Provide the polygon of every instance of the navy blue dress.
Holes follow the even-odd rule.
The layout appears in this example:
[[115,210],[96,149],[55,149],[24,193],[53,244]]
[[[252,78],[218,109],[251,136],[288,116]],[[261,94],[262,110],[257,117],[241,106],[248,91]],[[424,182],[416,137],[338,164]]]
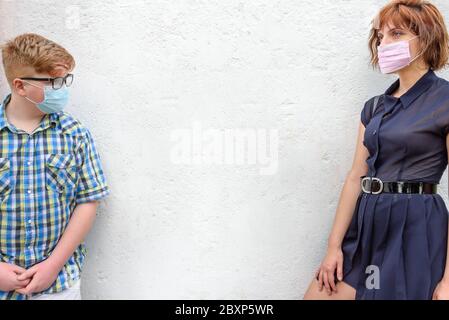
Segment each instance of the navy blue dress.
[[[356,299],[431,299],[434,289],[443,276],[446,262],[448,227],[448,211],[440,194],[397,194],[391,193],[369,194],[360,192],[352,219],[342,243],[344,259],[343,268],[343,281],[356,289]],[[392,97],[393,92],[399,87],[399,78],[394,82],[379,99],[379,103],[373,114],[371,113],[374,97],[366,101],[361,113],[361,121],[365,127],[364,144],[370,153],[367,162],[369,169],[367,175],[379,177],[382,181],[422,181],[438,183],[448,164],[446,142],[446,136],[449,132],[449,82],[437,76],[431,68],[400,98]],[[370,266],[377,267],[378,288],[372,278],[376,274]]]

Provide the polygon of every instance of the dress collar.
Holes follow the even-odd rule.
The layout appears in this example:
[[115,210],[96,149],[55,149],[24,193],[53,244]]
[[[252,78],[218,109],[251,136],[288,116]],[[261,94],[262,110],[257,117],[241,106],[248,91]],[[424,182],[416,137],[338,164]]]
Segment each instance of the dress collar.
[[399,99],[404,109],[406,108],[417,98],[431,86],[438,77],[433,70],[429,68],[427,72],[405,93],[401,97],[397,98],[390,95],[399,87],[400,81],[399,77],[385,92],[384,99],[384,103],[392,106],[396,104]]

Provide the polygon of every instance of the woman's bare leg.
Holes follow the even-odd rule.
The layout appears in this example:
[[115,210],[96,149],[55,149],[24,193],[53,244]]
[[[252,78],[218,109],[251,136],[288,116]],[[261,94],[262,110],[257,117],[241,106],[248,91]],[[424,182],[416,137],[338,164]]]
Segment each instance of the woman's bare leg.
[[319,291],[318,281],[315,279],[313,279],[303,298],[305,300],[354,300],[356,292],[354,288],[343,281],[339,281],[336,285],[338,293],[333,292],[329,296],[324,286],[323,287],[322,291]]

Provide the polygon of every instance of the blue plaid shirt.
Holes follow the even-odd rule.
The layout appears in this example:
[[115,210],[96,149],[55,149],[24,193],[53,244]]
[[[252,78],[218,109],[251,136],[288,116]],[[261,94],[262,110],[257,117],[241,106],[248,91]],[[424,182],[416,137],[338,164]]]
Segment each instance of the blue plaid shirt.
[[[0,106],[0,261],[17,265],[27,269],[49,257],[62,235],[77,204],[102,199],[110,193],[93,139],[89,130],[67,112],[46,114],[37,128],[30,134],[16,127],[7,121],[5,107],[12,96],[8,94]],[[83,241],[77,248],[59,273],[54,283],[41,293],[54,293],[59,292],[73,285],[80,276],[87,251]],[[28,296],[12,291],[8,292],[0,291],[0,300],[26,300]]]

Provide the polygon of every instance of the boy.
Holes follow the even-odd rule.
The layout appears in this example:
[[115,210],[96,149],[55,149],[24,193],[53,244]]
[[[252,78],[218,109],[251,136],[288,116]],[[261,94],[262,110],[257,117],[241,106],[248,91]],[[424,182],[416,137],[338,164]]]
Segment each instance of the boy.
[[74,59],[64,48],[54,42],[36,34],[27,33],[10,40],[1,47],[4,70],[11,91],[0,105],[0,299],[22,300],[27,299],[81,299],[79,289],[82,267],[87,251],[83,242],[95,219],[98,201],[110,193],[93,139],[90,131],[71,115],[63,110],[68,101],[69,87],[73,80]]

